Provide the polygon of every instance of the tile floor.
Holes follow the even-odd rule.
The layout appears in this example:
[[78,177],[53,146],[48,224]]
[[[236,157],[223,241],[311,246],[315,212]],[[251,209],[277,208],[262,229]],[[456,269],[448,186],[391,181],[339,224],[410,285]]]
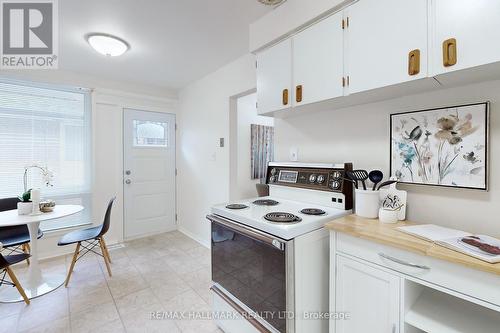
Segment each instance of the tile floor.
[[[88,255],[77,264],[68,288],[62,287],[51,293],[33,300],[29,307],[23,303],[5,304],[0,303],[0,333],[25,332],[75,333],[86,332],[153,332],[172,333],[183,332],[210,333],[221,332],[211,320],[198,319],[150,319],[153,312],[184,311],[209,311],[210,251],[182,233],[175,231],[126,243],[124,248],[110,250],[113,277],[108,277],[103,260],[95,255]],[[71,255],[44,262],[41,264],[52,272],[66,272],[71,260]],[[15,268],[17,275],[23,276],[25,268]]]

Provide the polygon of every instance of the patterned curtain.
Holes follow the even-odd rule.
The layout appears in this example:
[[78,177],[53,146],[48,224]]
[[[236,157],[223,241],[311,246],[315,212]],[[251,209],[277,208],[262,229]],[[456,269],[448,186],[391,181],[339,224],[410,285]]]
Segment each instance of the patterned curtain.
[[251,124],[251,175],[252,179],[266,179],[267,166],[269,162],[274,160],[274,127],[261,125]]

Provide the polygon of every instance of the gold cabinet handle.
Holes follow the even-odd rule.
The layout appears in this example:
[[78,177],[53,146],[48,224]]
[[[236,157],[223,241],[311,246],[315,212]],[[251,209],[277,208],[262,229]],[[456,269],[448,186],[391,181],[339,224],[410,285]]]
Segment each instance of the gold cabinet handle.
[[449,67],[455,65],[457,62],[457,42],[455,38],[451,38],[446,40],[443,42],[443,64],[445,67]]
[[284,89],[282,93],[282,101],[283,105],[288,105],[289,96],[289,92],[288,89]]
[[303,89],[302,85],[297,85],[296,88],[296,102],[298,103],[302,102],[302,95]]
[[420,52],[419,48],[414,50],[410,51],[408,57],[408,74],[411,76],[419,74],[420,70]]

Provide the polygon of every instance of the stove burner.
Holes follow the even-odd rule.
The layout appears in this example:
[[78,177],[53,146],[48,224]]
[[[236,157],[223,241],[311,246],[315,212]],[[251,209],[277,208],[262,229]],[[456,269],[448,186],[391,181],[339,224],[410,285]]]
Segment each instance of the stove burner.
[[303,220],[299,217],[293,214],[284,212],[271,212],[273,213],[269,213],[264,216],[265,219],[271,222],[280,223],[297,223]]
[[248,206],[243,204],[230,204],[226,206],[227,209],[238,210],[248,208]]
[[300,212],[306,215],[323,215],[327,213],[323,210],[315,208],[304,208],[306,209],[302,209]]
[[262,206],[274,206],[279,204],[279,202],[271,199],[261,199],[253,202],[253,204],[259,205]]

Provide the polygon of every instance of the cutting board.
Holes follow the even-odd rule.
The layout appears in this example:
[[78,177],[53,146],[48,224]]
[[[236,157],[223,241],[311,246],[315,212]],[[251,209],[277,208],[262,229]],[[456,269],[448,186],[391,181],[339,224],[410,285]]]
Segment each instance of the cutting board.
[[380,190],[380,199],[381,205],[383,204],[384,200],[388,197],[389,197],[393,200],[398,200],[399,203],[404,205],[400,210],[398,214],[398,220],[402,221],[406,219],[407,197],[407,191],[399,190],[397,188],[397,183],[393,183],[395,184],[391,184],[389,188],[385,189],[385,188]]

